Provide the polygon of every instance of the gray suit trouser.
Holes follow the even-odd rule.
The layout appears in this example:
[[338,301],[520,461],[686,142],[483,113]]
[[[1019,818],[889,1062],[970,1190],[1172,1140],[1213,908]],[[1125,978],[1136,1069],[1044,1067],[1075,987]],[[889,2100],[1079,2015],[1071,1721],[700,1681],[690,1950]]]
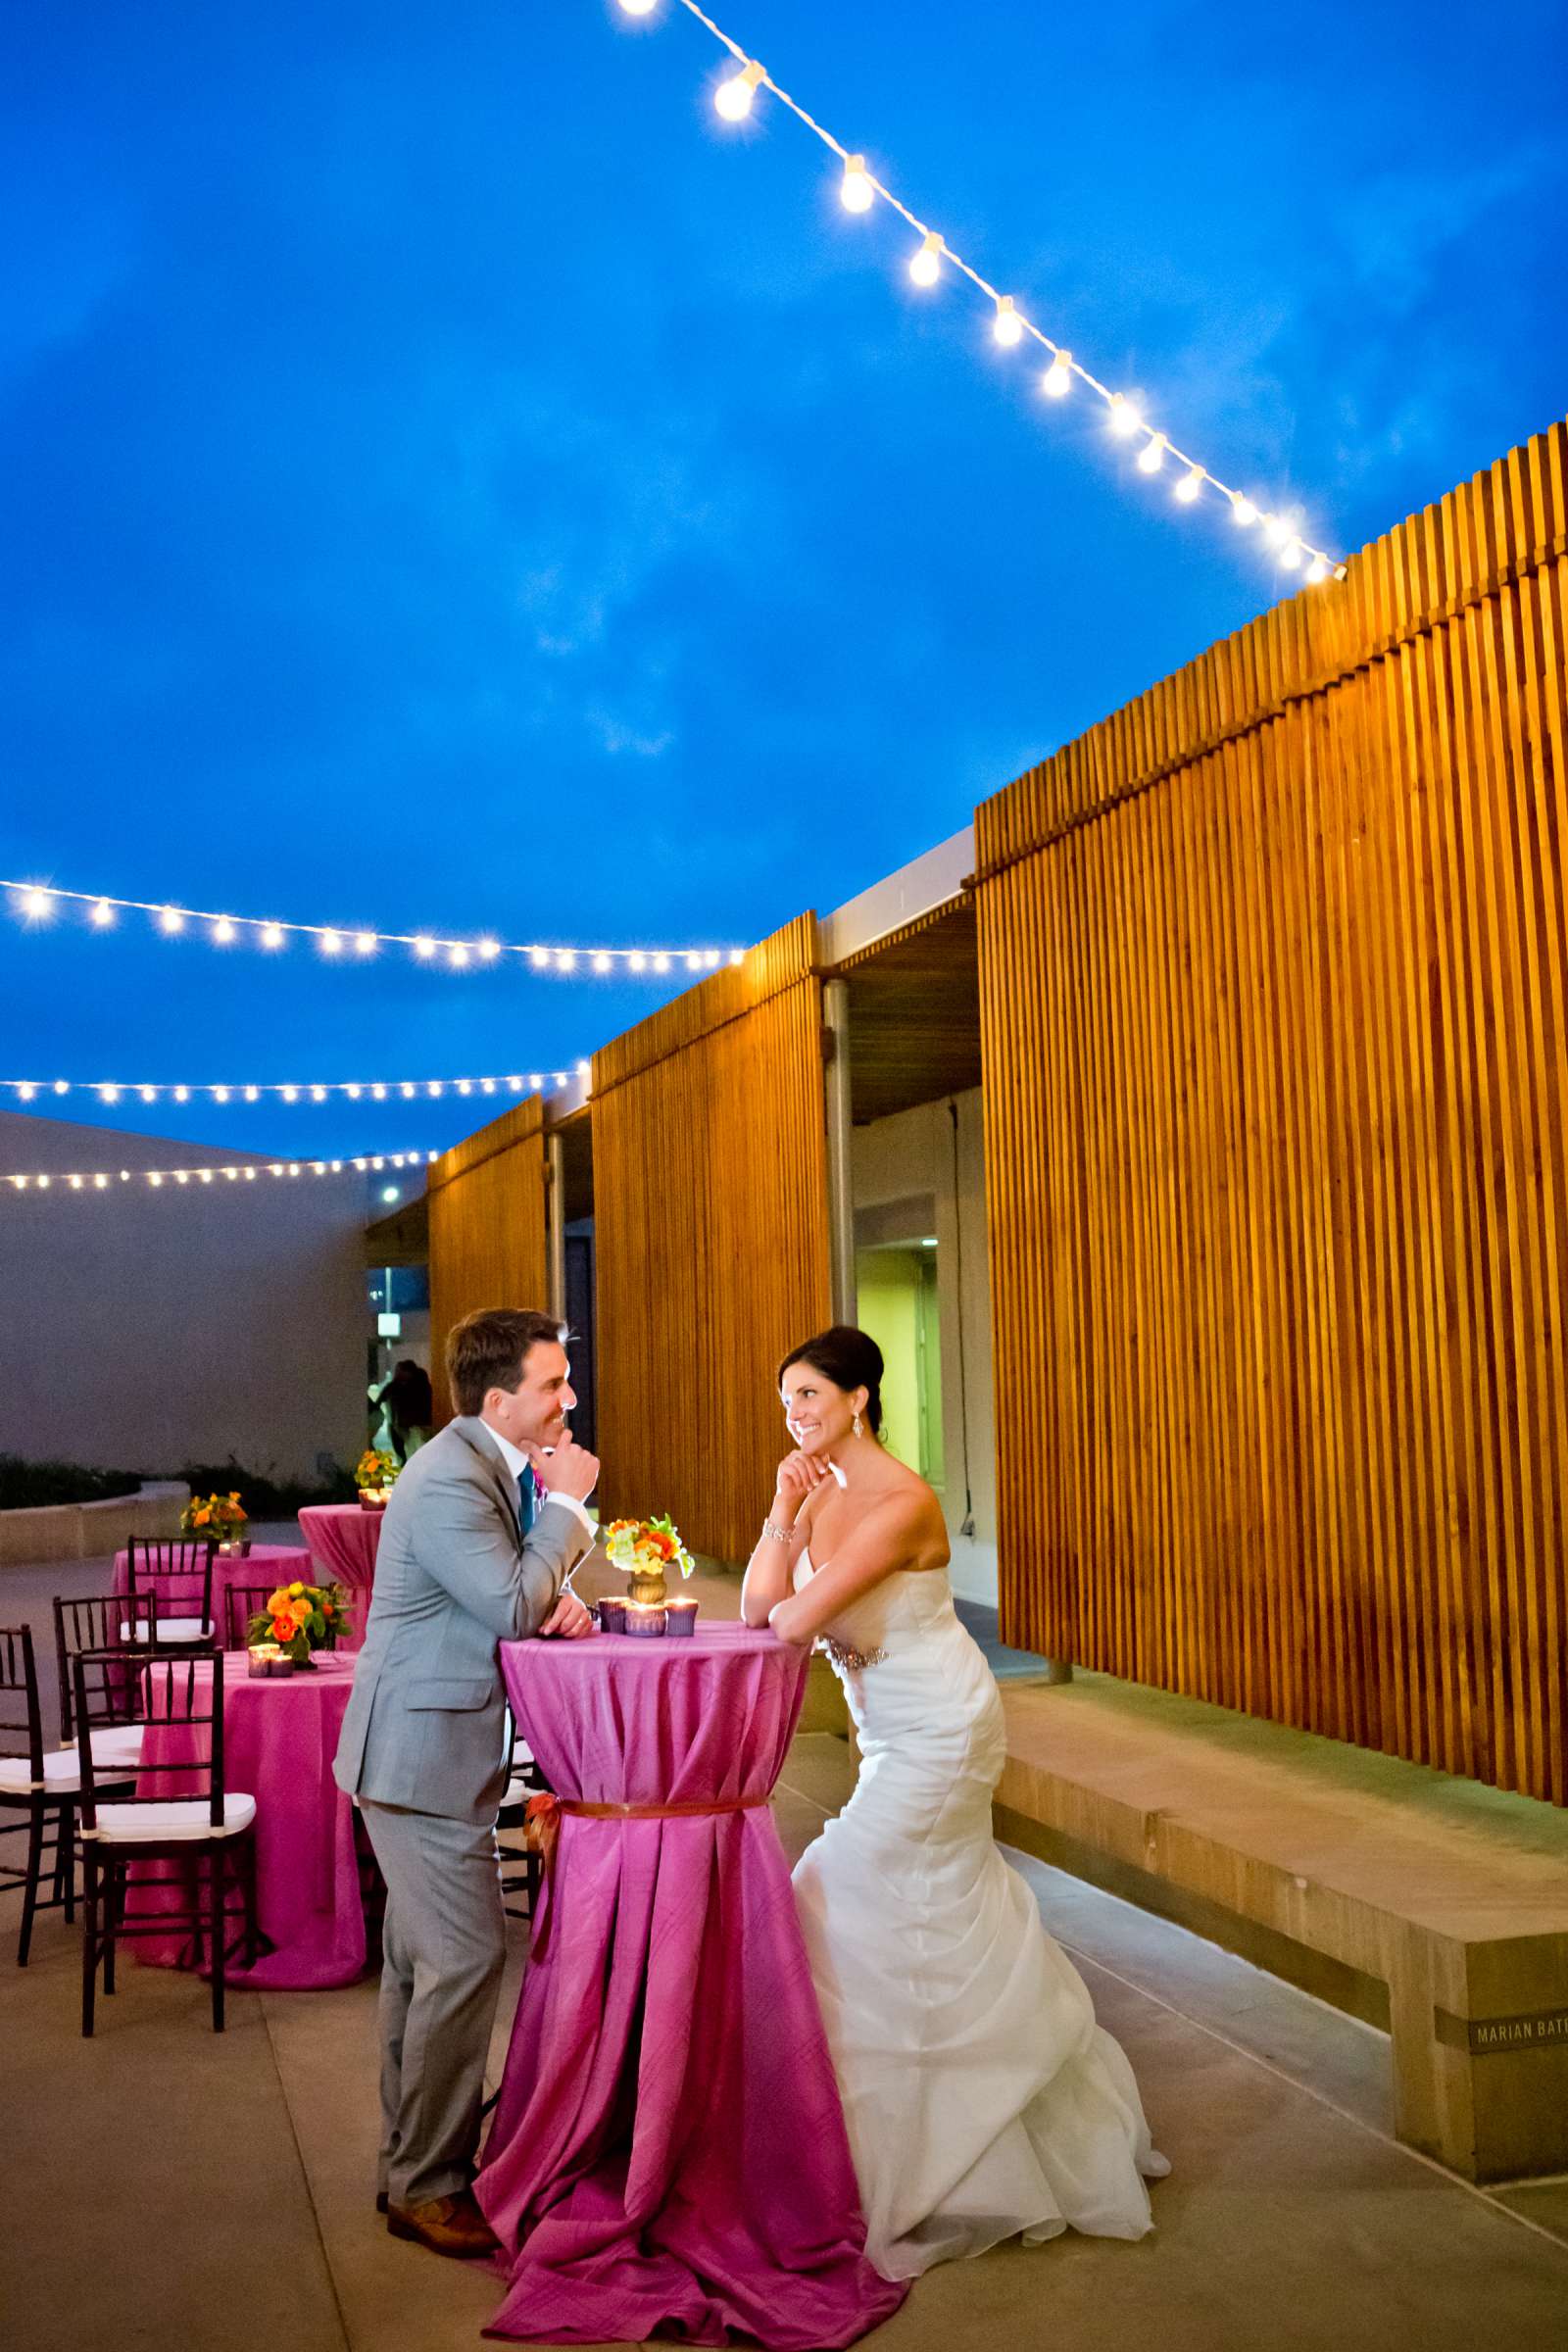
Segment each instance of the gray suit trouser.
[[396,2206],[416,2205],[467,2189],[479,2137],[485,2067],[505,1956],[505,1924],[493,1823],[480,1825],[361,1799],[362,1815],[387,1886],[379,2010],[382,2128],[377,2182]]

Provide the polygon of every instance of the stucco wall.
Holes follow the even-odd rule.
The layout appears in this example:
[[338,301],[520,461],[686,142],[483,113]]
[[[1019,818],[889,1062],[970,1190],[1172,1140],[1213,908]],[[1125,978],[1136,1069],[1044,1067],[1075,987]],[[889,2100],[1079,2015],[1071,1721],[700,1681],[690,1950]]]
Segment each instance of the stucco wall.
[[0,1180],[0,1450],[154,1474],[176,1472],[184,1461],[226,1461],[291,1478],[314,1478],[321,1451],[352,1464],[364,1441],[368,1323],[362,1243],[368,1212],[365,1179],[353,1174],[161,1187],[119,1181],[120,1168],[221,1166],[257,1156],[0,1111],[0,1171],[106,1170],[114,1179],[108,1192],[19,1192]]
[[[926,1194],[934,1203],[939,1287],[945,1468],[945,1507],[953,1552],[954,1588],[964,1596],[996,1605],[997,1580],[991,1326],[983,1159],[982,1096],[977,1089],[957,1097],[956,1171],[954,1127],[947,1099],[854,1130],[854,1191],[857,1212]],[[966,1493],[972,1533],[964,1534]]]

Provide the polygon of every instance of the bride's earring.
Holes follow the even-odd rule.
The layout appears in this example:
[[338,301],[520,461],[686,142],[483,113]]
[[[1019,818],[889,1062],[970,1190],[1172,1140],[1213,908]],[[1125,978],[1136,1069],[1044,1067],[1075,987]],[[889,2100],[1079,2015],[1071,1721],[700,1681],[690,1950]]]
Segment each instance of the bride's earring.
[[861,1436],[861,1421],[859,1413],[856,1412],[853,1419],[853,1436],[858,1439]]

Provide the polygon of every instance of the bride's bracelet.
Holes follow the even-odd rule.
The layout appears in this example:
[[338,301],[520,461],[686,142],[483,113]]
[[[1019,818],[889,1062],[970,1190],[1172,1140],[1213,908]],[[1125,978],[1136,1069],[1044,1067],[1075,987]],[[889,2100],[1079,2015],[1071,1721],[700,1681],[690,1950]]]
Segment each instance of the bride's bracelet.
[[781,1528],[768,1517],[763,1522],[762,1537],[787,1545],[793,1542],[793,1528]]

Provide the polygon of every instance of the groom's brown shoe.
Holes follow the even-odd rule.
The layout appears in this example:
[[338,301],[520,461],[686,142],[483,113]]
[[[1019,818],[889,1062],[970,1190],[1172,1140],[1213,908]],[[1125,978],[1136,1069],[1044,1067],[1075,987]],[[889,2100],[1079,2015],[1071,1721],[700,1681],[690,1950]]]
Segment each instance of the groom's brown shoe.
[[406,2208],[390,2202],[386,2213],[389,2233],[424,2245],[428,2250],[449,2257],[467,2260],[483,2258],[499,2251],[499,2243],[480,2212],[470,2191],[440,2198]]

